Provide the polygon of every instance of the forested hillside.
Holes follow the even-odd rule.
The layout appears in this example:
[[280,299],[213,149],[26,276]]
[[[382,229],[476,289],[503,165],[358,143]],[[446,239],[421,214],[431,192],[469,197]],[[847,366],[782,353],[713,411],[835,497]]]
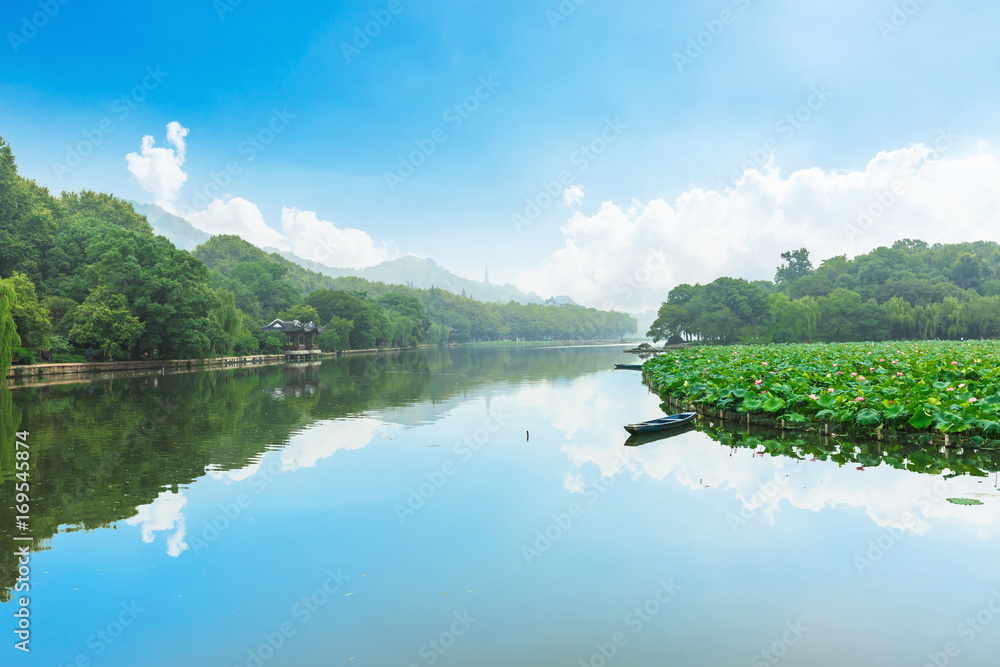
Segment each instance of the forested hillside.
[[417,290],[351,278],[335,279],[305,269],[279,256],[267,253],[235,237],[214,237],[191,253],[177,248],[164,237],[155,235],[147,220],[130,203],[107,194],[88,191],[53,196],[46,189],[19,175],[11,147],[0,137],[0,349],[5,365],[11,355],[30,362],[37,348],[51,349],[58,361],[80,360],[81,351],[93,346],[99,358],[136,358],[148,354],[171,358],[195,358],[216,354],[242,354],[277,351],[284,341],[259,329],[274,318],[312,320],[329,328],[319,342],[328,350],[388,345],[407,346],[450,341],[560,338],[612,338],[635,332],[635,320],[626,315],[579,308],[485,304],[436,290]]
[[707,285],[681,285],[671,290],[648,334],[658,340],[696,340],[725,343],[740,341],[777,342],[990,338],[1000,335],[1000,245],[986,241],[931,246],[920,240],[905,239],[851,259],[840,255],[826,260],[814,269],[806,248],[781,254],[784,263],[778,268],[774,282],[721,278]]
[[[275,253],[268,254],[235,236],[216,236],[195,250],[194,255],[219,274],[212,284],[218,288],[233,292],[242,311],[258,317],[265,313],[287,309],[296,299],[296,294],[304,298],[305,305],[317,308],[319,321],[329,323],[328,316],[335,315],[354,322],[373,322],[364,340],[388,341],[405,345],[422,342],[421,331],[429,343],[443,342],[451,337],[460,342],[511,339],[531,340],[604,339],[616,338],[636,332],[636,321],[629,315],[569,305],[558,306],[526,305],[511,301],[505,304],[486,303],[463,297],[438,288],[420,289],[369,281],[358,277],[333,278],[305,269]],[[397,325],[388,327],[377,317],[355,318],[360,305],[352,304],[333,310],[324,310],[323,299],[329,297],[328,292],[340,292],[338,298],[346,301],[349,295],[363,303],[378,304]]]

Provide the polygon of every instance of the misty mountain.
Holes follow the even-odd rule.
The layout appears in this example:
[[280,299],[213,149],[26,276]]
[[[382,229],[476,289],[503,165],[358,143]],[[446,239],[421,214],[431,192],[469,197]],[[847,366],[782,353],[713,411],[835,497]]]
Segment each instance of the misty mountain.
[[[433,260],[410,255],[387,261],[364,269],[334,268],[273,248],[261,248],[268,253],[274,253],[304,268],[334,278],[349,276],[358,276],[372,282],[405,285],[423,289],[437,287],[457,295],[464,295],[480,301],[506,303],[511,301],[524,304],[577,305],[570,296],[560,295],[544,299],[534,292],[524,293],[512,284],[499,285],[462,278],[442,267]],[[137,212],[146,216],[155,233],[166,237],[178,248],[191,251],[208,240],[210,235],[194,227],[182,217],[172,214],[155,204],[142,204],[131,202]],[[640,327],[640,334],[644,334],[646,329]]]
[[545,301],[535,293],[524,293],[512,284],[500,285],[466,279],[452,273],[432,260],[409,255],[362,269],[332,268],[271,248],[264,248],[265,251],[275,253],[306,268],[332,277],[355,276],[374,282],[408,285],[424,289],[436,287],[458,295],[464,295],[480,301],[506,303],[512,300],[524,304],[531,303],[540,304]]
[[163,236],[172,242],[178,248],[191,252],[199,245],[207,241],[210,235],[196,228],[183,218],[170,213],[155,204],[142,204],[131,202],[135,210],[146,217],[153,229],[155,234]]

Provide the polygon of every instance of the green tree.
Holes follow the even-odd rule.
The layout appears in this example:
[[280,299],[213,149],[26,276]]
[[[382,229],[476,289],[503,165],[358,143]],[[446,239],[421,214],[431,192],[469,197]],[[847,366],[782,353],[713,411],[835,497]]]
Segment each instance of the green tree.
[[975,255],[971,253],[966,252],[959,255],[951,267],[949,274],[951,281],[961,288],[964,289],[981,290],[983,283],[983,275],[988,272],[986,264]]
[[785,262],[776,269],[775,282],[780,285],[804,277],[813,271],[813,267],[809,257],[809,252],[805,247],[792,251],[788,251],[781,253],[781,258]]
[[19,273],[15,273],[6,281],[16,294],[12,315],[23,345],[31,350],[44,346],[46,338],[51,329],[48,311],[38,298],[34,285],[26,275]]
[[829,340],[838,342],[856,340],[859,333],[858,326],[858,319],[861,313],[862,303],[861,296],[857,293],[846,289],[839,288],[832,291],[829,296],[818,299],[821,313],[822,329],[825,337]]
[[[391,345],[399,347],[410,347],[419,345],[424,340],[426,332],[430,325],[430,317],[423,305],[415,296],[393,293],[389,293],[380,297],[377,302],[385,313],[389,321],[391,330]],[[490,321],[492,313],[483,313],[483,317],[477,318],[481,323],[481,331],[484,337],[489,335],[488,331],[491,327]]]
[[321,321],[318,311],[313,307],[305,304],[298,304],[287,309],[278,314],[277,318],[285,321],[289,321],[297,320],[304,324],[311,322],[319,324]]
[[326,326],[326,330],[318,335],[318,341],[321,351],[326,352],[337,352],[350,349],[350,333],[353,328],[353,322],[334,316]]
[[50,296],[45,299],[45,306],[48,311],[50,321],[53,325],[54,332],[61,335],[67,335],[72,327],[73,317],[78,304],[69,298],[54,296]]
[[136,212],[132,204],[127,201],[106,193],[98,193],[88,190],[84,190],[79,193],[62,192],[61,202],[68,216],[83,220],[97,220],[121,228],[147,235],[152,235],[152,228],[145,216]]
[[235,350],[237,343],[244,341],[243,315],[235,306],[235,295],[231,292],[215,293],[219,305],[210,311],[210,315],[213,320],[226,334],[226,341],[224,347],[218,351],[225,355],[232,354]]
[[13,287],[5,281],[0,280],[0,380],[3,380],[5,389],[5,379],[11,364],[13,350],[22,344],[12,314],[16,298]]
[[888,315],[884,307],[879,305],[875,299],[869,299],[862,304],[858,315],[857,328],[858,336],[861,340],[872,341],[880,341],[888,339],[891,331]]
[[[240,309],[266,321],[271,321],[280,312],[299,302],[300,297],[296,289],[284,279],[288,271],[287,267],[266,261],[236,265],[228,274],[232,281],[243,286],[243,290],[237,292],[237,305]],[[241,296],[250,300],[243,302],[239,301]]]
[[105,359],[110,359],[120,355],[135,346],[143,332],[144,326],[129,309],[124,295],[112,293],[106,289],[95,289],[77,309],[76,321],[69,338],[80,347],[95,347],[101,350]]
[[450,329],[445,325],[436,323],[432,323],[429,327],[425,338],[428,344],[437,345],[448,342],[450,335]]
[[389,325],[388,320],[377,304],[365,294],[323,289],[313,292],[307,298],[307,303],[318,311],[320,319],[337,317],[344,320],[353,322],[353,327],[350,332],[350,349],[370,349],[387,342]]

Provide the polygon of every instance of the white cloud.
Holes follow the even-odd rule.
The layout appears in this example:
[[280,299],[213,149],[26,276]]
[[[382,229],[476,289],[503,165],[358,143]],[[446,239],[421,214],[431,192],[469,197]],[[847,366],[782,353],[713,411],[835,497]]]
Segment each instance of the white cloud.
[[584,187],[581,185],[574,185],[567,188],[563,191],[563,198],[566,205],[571,206],[580,203],[584,197]]
[[392,254],[385,243],[377,244],[367,232],[358,229],[338,228],[331,222],[319,219],[315,212],[299,210],[295,208],[286,207],[282,209],[281,225],[293,253],[305,259],[332,267],[364,268],[378,264],[390,258]]
[[204,210],[188,215],[187,219],[195,227],[211,235],[226,234],[234,234],[257,246],[276,247],[285,251],[289,246],[288,240],[281,233],[267,225],[258,207],[251,202],[240,197],[233,197],[227,200],[215,199]]
[[633,311],[659,308],[671,288],[681,283],[709,282],[721,276],[771,280],[780,261],[780,252],[805,246],[811,251],[814,263],[838,254],[857,255],[907,237],[933,243],[1000,239],[1000,229],[995,224],[1000,207],[1000,166],[996,156],[985,151],[961,156],[943,155],[921,144],[905,149],[880,153],[861,171],[827,171],[817,168],[798,170],[785,178],[770,164],[761,172],[749,169],[731,190],[719,191],[692,189],[682,194],[671,204],[661,199],[623,206],[607,201],[590,217],[577,211],[562,228],[566,243],[549,257],[540,269],[521,274],[516,282],[519,288],[545,294],[568,294],[584,305]]
[[[203,210],[186,213],[185,217],[193,226],[211,235],[234,234],[259,247],[274,247],[291,252],[303,258],[336,268],[363,268],[378,264],[398,254],[385,243],[376,243],[366,231],[352,228],[339,228],[331,222],[320,219],[315,212],[286,207],[282,209],[281,224],[283,233],[267,225],[257,205],[243,198],[226,195],[210,202]],[[143,136],[141,152],[127,154],[128,168],[142,189],[154,195],[155,203],[169,212],[181,215],[176,205],[179,192],[189,177],[182,168],[186,158],[186,137],[190,131],[175,120],[167,124],[167,142],[174,147],[156,147],[154,136]]]
[[187,498],[181,493],[176,495],[171,491],[163,491],[151,504],[138,506],[136,515],[126,520],[126,524],[140,527],[143,542],[150,543],[155,540],[155,532],[177,530],[167,538],[167,551],[169,556],[176,557],[189,548],[184,540],[186,532],[185,520],[182,511],[183,507],[187,504]]
[[338,451],[350,451],[364,448],[377,436],[384,435],[388,430],[387,425],[377,419],[327,420],[318,422],[292,437],[288,446],[281,451],[281,462],[283,471],[287,472],[303,468],[314,468],[318,461],[331,456]]
[[128,168],[142,189],[154,195],[155,203],[170,212],[177,213],[175,206],[178,193],[187,179],[187,175],[182,169],[185,159],[186,147],[185,138],[189,131],[176,121],[172,121],[167,126],[167,142],[175,147],[155,147],[155,138],[149,135],[143,136],[141,153],[129,153],[126,157]]

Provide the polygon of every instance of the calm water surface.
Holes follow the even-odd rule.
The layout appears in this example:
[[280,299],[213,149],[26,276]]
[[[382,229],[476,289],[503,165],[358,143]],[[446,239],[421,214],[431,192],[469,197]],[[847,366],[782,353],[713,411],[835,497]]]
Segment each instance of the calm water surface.
[[[165,666],[459,665],[463,666],[634,665],[996,665],[1000,659],[1000,498],[997,453],[928,451],[822,441],[806,442],[715,431],[708,425],[669,439],[626,448],[622,423],[660,416],[659,402],[633,372],[608,370],[614,363],[634,360],[618,347],[527,348],[437,350],[291,366],[96,381],[89,384],[15,388],[4,422],[0,513],[3,664]],[[12,586],[15,582],[12,434],[14,428],[30,431],[32,473],[31,654],[14,651]],[[979,499],[979,506],[954,505],[948,498]]]

